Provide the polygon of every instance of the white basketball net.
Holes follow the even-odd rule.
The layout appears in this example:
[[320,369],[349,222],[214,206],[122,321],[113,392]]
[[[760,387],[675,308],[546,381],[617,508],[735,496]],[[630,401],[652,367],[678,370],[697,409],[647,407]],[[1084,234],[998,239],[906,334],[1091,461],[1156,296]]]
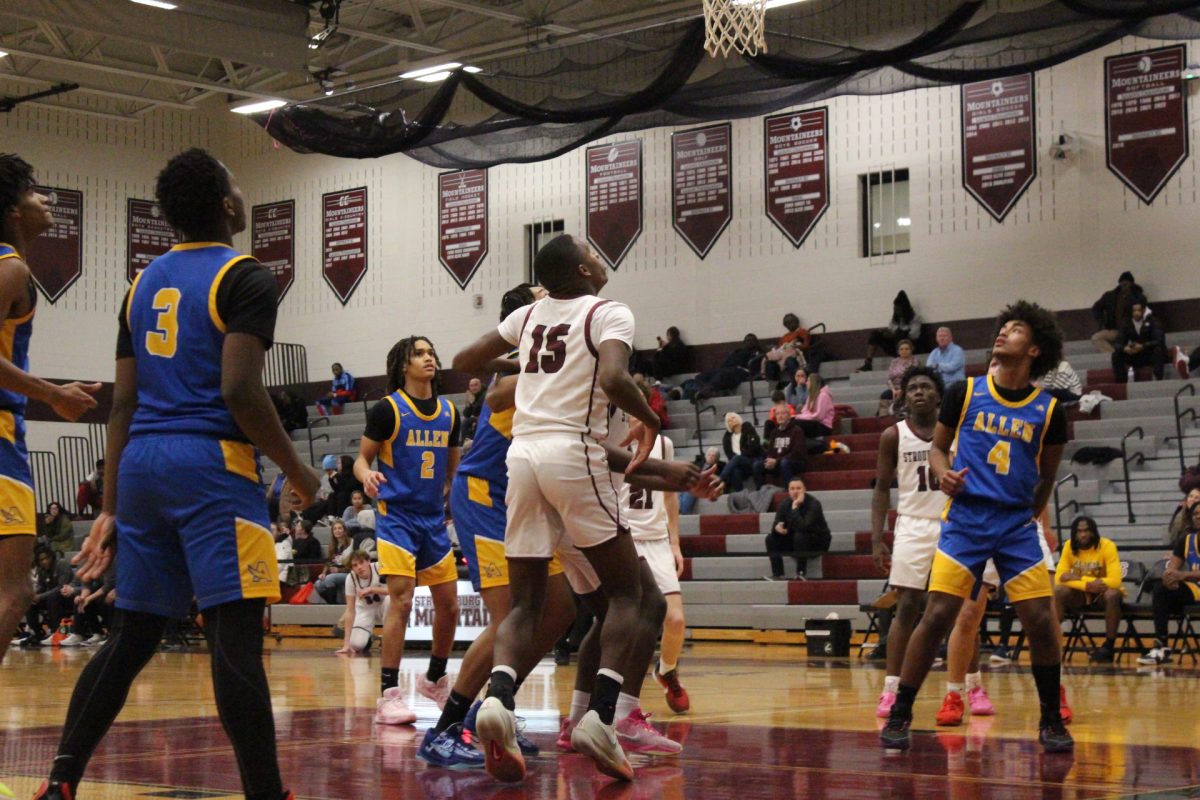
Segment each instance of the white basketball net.
[[706,35],[705,50],[713,57],[727,57],[733,51],[753,56],[768,51],[764,34],[764,23],[767,0],[703,0]]

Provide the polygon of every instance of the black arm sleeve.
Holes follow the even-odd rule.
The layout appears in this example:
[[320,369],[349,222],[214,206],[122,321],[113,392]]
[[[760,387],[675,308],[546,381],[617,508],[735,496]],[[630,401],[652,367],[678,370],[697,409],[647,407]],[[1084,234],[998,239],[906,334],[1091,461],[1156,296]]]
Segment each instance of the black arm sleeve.
[[258,336],[269,349],[273,343],[277,311],[277,289],[275,279],[270,271],[254,260],[245,260],[233,266],[222,280],[217,292],[217,312],[226,325],[226,333],[245,333]]
[[1172,554],[1182,561],[1186,561],[1186,550],[1188,537],[1185,530],[1185,534],[1178,536]]
[[119,315],[119,327],[116,350],[116,358],[118,359],[135,357],[132,339],[132,335],[128,323],[127,316],[127,312],[130,296],[128,290],[121,305]]
[[386,398],[376,403],[368,413],[366,425],[364,431],[364,436],[378,442],[383,442],[389,440],[395,430],[396,419],[392,404]]
[[452,429],[450,433],[449,447],[462,447],[462,415],[455,412]]
[[1055,407],[1051,415],[1043,442],[1046,445],[1064,445],[1068,440],[1068,428],[1066,414],[1061,402],[1055,404]]
[[946,391],[941,403],[938,421],[950,428],[957,428],[966,399],[968,381],[959,381],[949,387]]

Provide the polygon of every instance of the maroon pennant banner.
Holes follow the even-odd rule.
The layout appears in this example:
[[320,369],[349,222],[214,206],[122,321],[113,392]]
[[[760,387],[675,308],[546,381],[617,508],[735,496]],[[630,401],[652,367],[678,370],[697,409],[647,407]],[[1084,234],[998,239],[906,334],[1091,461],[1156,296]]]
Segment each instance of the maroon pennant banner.
[[821,108],[772,116],[764,119],[765,198],[767,215],[798,249],[829,206],[827,149],[828,135],[828,109]]
[[465,288],[488,253],[488,193],[487,172],[484,168],[440,173],[438,181],[439,215],[439,261],[454,278],[461,288]]
[[157,203],[153,201],[129,198],[127,202],[127,281],[132,282],[141,271],[154,259],[170,250],[179,241],[177,233],[167,221]]
[[961,87],[962,172],[964,188],[1000,223],[1035,178],[1037,169],[1034,82],[1030,74],[966,84]]
[[54,304],[82,274],[82,227],[83,193],[79,191],[51,187],[35,186],[35,191],[48,197],[47,204],[55,221],[52,227],[29,243],[28,252],[23,254],[30,269],[34,282],[50,303]]
[[367,270],[367,187],[322,194],[323,216],[323,277],[344,306],[348,301]]
[[251,243],[251,253],[261,264],[272,272],[277,284],[277,304],[282,302],[283,298],[294,282],[295,271],[294,258],[295,206],[294,199],[267,204],[257,205],[252,208]]
[[672,167],[673,227],[700,258],[704,259],[732,219],[731,165],[731,124],[726,123],[672,134]]
[[1189,155],[1188,119],[1182,73],[1187,63],[1185,46],[1179,45],[1105,58],[1106,154],[1107,167],[1115,174],[1148,205]]
[[587,199],[586,235],[588,240],[612,268],[616,269],[642,231],[643,223],[642,196],[642,144],[639,140],[588,147],[586,151]]

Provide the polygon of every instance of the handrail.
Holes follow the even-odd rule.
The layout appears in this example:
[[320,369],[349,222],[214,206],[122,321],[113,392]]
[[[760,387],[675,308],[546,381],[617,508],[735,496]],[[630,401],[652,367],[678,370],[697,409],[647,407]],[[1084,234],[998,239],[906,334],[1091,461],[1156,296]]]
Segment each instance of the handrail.
[[1140,464],[1144,464],[1145,458],[1141,452],[1136,452],[1132,456],[1128,455],[1126,443],[1129,437],[1136,434],[1140,440],[1146,438],[1142,426],[1136,426],[1125,434],[1121,440],[1122,461],[1123,473],[1128,519],[1129,524],[1136,523],[1136,517],[1133,511],[1131,495],[1131,489],[1128,465],[1130,461],[1135,460]]
[[1187,383],[1174,394],[1173,403],[1175,415],[1175,423],[1178,442],[1180,470],[1181,474],[1186,471],[1187,467],[1184,451],[1184,440],[1182,422],[1184,416],[1189,415],[1194,422],[1197,418],[1196,409],[1190,408],[1180,411],[1180,398],[1183,393],[1187,392],[1194,397],[1196,394],[1195,384]]
[[1053,498],[1055,506],[1055,524],[1056,532],[1060,548],[1062,547],[1064,539],[1063,534],[1062,516],[1062,511],[1073,507],[1077,514],[1081,509],[1080,503],[1076,499],[1072,499],[1063,504],[1059,503],[1059,489],[1064,483],[1071,481],[1075,487],[1079,487],[1079,477],[1074,473],[1070,473],[1055,483],[1053,494]]
[[698,441],[701,454],[703,454],[704,446],[702,435],[702,428],[700,420],[700,415],[707,411],[716,411],[715,405],[709,405],[702,408],[698,401],[694,406],[696,425],[696,437]]
[[381,388],[375,388],[367,391],[361,394],[358,399],[362,402],[364,414],[365,414],[369,411],[368,404],[368,400],[373,397],[377,396],[381,398],[386,396],[387,392]]
[[813,325],[808,328],[810,335],[815,334],[819,328],[822,332],[826,332],[826,325],[823,321]]
[[758,424],[758,420],[756,404],[756,398],[754,388],[754,383],[755,381],[753,376],[749,377],[750,391],[750,404],[753,423],[757,430]]
[[314,441],[329,441],[330,437],[328,433],[324,433],[314,437],[312,430],[320,424],[330,425],[330,417],[317,417],[319,418],[309,420],[306,430],[310,455],[309,463],[315,465],[315,458]]

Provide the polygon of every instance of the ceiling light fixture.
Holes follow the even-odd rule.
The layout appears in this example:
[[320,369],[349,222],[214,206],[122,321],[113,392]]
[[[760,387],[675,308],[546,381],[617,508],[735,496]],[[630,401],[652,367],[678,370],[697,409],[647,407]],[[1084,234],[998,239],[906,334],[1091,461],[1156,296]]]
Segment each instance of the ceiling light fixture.
[[159,0],[132,0],[130,1],[138,4],[166,10],[174,10],[178,7],[176,4]]
[[9,56],[7,51],[6,51],[0,51],[0,58]]
[[436,80],[442,80],[449,71],[463,66],[458,62],[449,62],[444,64],[408,71],[400,75],[400,79],[422,79],[435,74],[446,73]]
[[253,114],[271,110],[282,107],[287,105],[287,101],[279,99],[269,99],[265,100],[260,100],[234,107],[230,109],[233,113],[244,114]]

